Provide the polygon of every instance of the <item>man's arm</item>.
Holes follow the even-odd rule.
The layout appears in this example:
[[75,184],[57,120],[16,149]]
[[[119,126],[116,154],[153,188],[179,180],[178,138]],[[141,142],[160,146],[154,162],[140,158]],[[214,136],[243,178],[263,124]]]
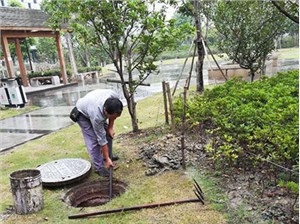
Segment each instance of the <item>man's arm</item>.
[[101,146],[101,150],[105,159],[105,164],[107,168],[111,167],[115,166],[114,165],[109,157],[109,153],[108,146],[106,143],[105,145]]
[[109,119],[107,131],[110,137],[113,139],[115,134],[114,131],[113,127],[114,125],[114,120],[116,119]]

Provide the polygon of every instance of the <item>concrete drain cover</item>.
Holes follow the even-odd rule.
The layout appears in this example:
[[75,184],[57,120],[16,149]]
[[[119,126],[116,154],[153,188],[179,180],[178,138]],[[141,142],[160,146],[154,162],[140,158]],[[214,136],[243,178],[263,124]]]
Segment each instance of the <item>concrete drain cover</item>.
[[[68,190],[63,197],[64,202],[73,207],[91,207],[101,205],[107,203],[109,200],[109,180],[105,179],[104,180],[100,180],[83,183]],[[127,185],[123,182],[114,179],[113,182],[112,194],[113,198],[114,198],[125,192],[126,190]]]
[[41,176],[42,182],[44,186],[59,186],[69,184],[80,180],[86,177],[91,169],[91,164],[89,161],[77,158],[69,158],[65,159],[62,159],[49,162],[41,165],[36,168],[41,171]]

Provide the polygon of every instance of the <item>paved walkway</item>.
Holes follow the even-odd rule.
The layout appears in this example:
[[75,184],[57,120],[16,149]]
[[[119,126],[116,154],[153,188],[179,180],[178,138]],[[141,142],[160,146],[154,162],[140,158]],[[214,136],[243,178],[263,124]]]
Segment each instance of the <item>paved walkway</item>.
[[[69,118],[69,114],[73,106],[50,106],[37,110],[13,117],[1,120],[0,121],[0,154],[14,147],[24,143],[30,140],[38,138],[55,131],[68,126],[73,123]],[[68,85],[62,85],[54,86],[48,85],[36,87],[24,87],[27,96],[31,94],[36,94],[50,90],[64,87],[77,84],[70,84]]]
[[29,87],[24,87],[24,88],[26,95],[35,94],[39,93],[40,92],[44,92],[48,90],[60,89],[65,87],[78,85],[78,83],[68,83],[70,84],[67,84],[63,85],[65,84],[53,85],[42,85],[35,87],[27,86]]

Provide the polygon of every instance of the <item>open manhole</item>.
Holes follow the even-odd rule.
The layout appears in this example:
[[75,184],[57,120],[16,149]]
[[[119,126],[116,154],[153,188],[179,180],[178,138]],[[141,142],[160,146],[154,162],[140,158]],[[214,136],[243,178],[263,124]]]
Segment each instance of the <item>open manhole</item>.
[[[81,184],[70,189],[66,192],[63,198],[64,202],[73,207],[91,207],[101,205],[107,203],[109,200],[109,180],[100,180],[88,182]],[[113,182],[112,193],[112,197],[114,198],[125,192],[126,190],[127,185],[123,182],[114,179]]]

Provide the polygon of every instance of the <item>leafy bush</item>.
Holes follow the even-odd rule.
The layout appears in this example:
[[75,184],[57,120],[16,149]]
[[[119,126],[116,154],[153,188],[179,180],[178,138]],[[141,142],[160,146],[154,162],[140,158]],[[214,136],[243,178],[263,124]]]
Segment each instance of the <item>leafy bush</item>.
[[[46,76],[44,77],[51,76],[60,76],[61,72],[60,70],[56,69],[52,70],[49,70],[41,72],[33,72],[28,74],[28,78],[41,77]],[[71,77],[69,76],[71,76],[71,72],[69,70],[65,71],[67,72],[67,76]]]
[[[28,74],[28,77],[31,78],[35,77],[50,76],[60,76],[61,71],[59,69],[55,69],[53,70],[49,70],[41,72],[33,72]],[[101,67],[97,66],[93,66],[95,67],[82,67],[78,68],[78,72],[81,73],[92,71],[101,71]],[[69,77],[71,76],[71,72],[68,68],[67,70],[67,76]]]
[[[228,80],[225,84],[216,87],[211,90],[206,90],[203,95],[197,95],[187,102],[187,119],[191,126],[200,125],[209,136],[209,143],[206,148],[208,153],[217,161],[226,164],[237,165],[247,163],[249,160],[253,166],[257,160],[266,159],[280,164],[290,169],[298,163],[299,147],[299,134],[298,129],[299,125],[298,114],[299,103],[298,70],[276,74],[277,76],[270,78],[265,77],[258,81],[251,83],[237,79]],[[181,99],[177,99],[174,104],[174,111],[178,120],[182,113],[182,104]]]

